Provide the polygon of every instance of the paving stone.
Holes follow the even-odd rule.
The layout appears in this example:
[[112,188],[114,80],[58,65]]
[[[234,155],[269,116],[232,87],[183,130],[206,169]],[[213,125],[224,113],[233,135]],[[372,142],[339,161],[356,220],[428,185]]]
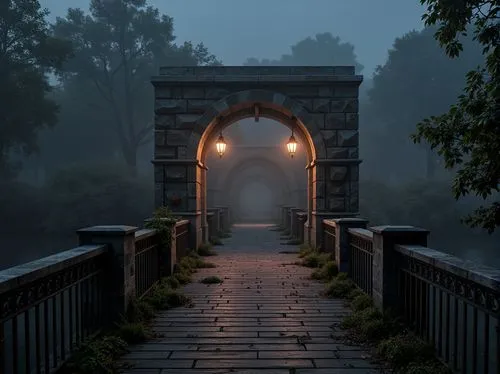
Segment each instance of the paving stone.
[[302,368],[313,367],[313,364],[311,360],[302,360],[288,359],[274,360],[257,359],[253,360],[200,360],[196,362],[195,367],[198,368]]
[[[218,266],[212,269],[200,269],[194,276],[194,283],[184,287],[183,292],[191,298],[194,304],[193,308],[177,308],[161,312],[152,324],[152,330],[161,337],[139,345],[130,347],[129,352],[121,360],[134,364],[126,373],[135,374],[288,374],[293,367],[296,374],[368,374],[377,372],[377,366],[371,362],[371,355],[362,347],[342,344],[345,333],[336,327],[350,311],[343,300],[325,299],[319,295],[325,286],[308,278],[313,270],[293,265],[297,255],[277,253],[285,249],[279,245],[279,233],[268,231],[256,233],[243,232],[233,229],[233,238],[227,239],[224,247],[217,248],[219,255],[210,260]],[[224,284],[208,287],[197,281],[207,276],[224,274]],[[248,247],[246,243],[254,238],[266,238],[261,248],[256,245]]]

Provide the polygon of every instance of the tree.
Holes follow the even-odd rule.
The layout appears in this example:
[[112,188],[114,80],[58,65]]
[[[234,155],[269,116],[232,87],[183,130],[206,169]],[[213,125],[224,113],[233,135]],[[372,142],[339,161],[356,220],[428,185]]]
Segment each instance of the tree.
[[291,47],[291,54],[283,54],[279,60],[271,60],[267,59],[259,60],[255,58],[248,58],[244,65],[257,66],[298,66],[302,65],[306,66],[339,65],[354,65],[358,73],[362,71],[363,67],[357,60],[357,56],[354,52],[354,46],[347,42],[342,42],[339,37],[334,37],[330,32],[316,34],[314,38],[309,37],[299,42]]
[[37,0],[3,0],[0,4],[0,138],[0,177],[11,177],[15,174],[16,168],[12,163],[11,156],[13,152],[27,154],[37,151],[37,131],[46,126],[50,126],[56,124],[58,107],[49,96],[52,89],[47,78],[47,73],[58,73],[64,59],[68,57],[70,50],[67,44],[53,37],[45,20],[48,11],[41,8]]
[[483,47],[484,63],[467,73],[467,81],[464,92],[445,114],[430,117],[418,124],[416,133],[413,138],[416,143],[425,140],[443,157],[446,168],[457,168],[453,189],[454,195],[456,199],[469,194],[474,194],[485,199],[493,195],[494,201],[485,206],[481,206],[464,220],[473,227],[481,227],[487,229],[490,234],[500,225],[500,185],[500,24],[500,0],[463,0],[459,1],[443,0],[420,0],[423,5],[427,5],[427,11],[422,17],[427,25],[439,24],[435,36],[450,58],[457,58],[464,50],[464,45],[459,36],[472,33],[476,41]]
[[91,81],[94,87],[94,94],[86,96],[87,104],[95,110],[108,114],[110,122],[118,139],[120,150],[132,174],[136,174],[137,152],[140,147],[150,142],[153,128],[152,115],[153,90],[150,81],[151,76],[157,74],[161,65],[194,65],[217,64],[216,58],[201,44],[194,46],[190,41],[179,46],[174,44],[173,21],[171,17],[161,15],[157,9],[147,5],[146,0],[91,0],[90,5],[90,14],[86,14],[80,9],[69,9],[66,18],[58,18],[54,26],[55,34],[70,41],[75,49],[75,56],[66,65],[65,85],[74,80]]
[[[480,47],[469,38],[463,41],[468,47],[468,51],[459,59],[451,61],[442,50],[433,37],[435,29],[427,28],[421,31],[412,31],[396,39],[384,65],[377,67],[373,79],[373,87],[368,91],[369,103],[365,117],[380,124],[376,131],[383,136],[388,152],[387,157],[392,158],[396,152],[404,159],[403,152],[409,152],[408,157],[414,160],[419,156],[408,147],[409,137],[415,129],[415,124],[428,116],[438,114],[445,110],[454,102],[461,91],[464,81],[464,74],[470,69],[482,61]],[[435,153],[431,151],[429,146],[425,143],[425,165],[426,175],[429,180],[434,177],[437,162]]]

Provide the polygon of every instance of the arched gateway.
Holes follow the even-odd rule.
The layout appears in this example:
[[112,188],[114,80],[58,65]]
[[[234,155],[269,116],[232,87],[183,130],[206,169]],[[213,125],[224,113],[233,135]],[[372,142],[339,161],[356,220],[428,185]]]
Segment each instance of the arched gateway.
[[299,139],[299,145],[307,152],[308,188],[308,220],[306,224],[306,238],[312,245],[320,245],[322,240],[321,221],[326,218],[357,216],[359,207],[359,195],[358,182],[359,172],[358,141],[358,89],[363,77],[354,74],[354,67],[346,66],[314,67],[165,67],[160,69],[160,75],[151,78],[155,89],[155,148],[153,161],[155,169],[155,207],[168,205],[178,215],[191,220],[192,246],[198,246],[208,235],[206,220],[206,174],[208,169],[205,163],[207,152],[214,152],[216,139],[222,129],[243,118],[258,116],[276,120],[292,129]]

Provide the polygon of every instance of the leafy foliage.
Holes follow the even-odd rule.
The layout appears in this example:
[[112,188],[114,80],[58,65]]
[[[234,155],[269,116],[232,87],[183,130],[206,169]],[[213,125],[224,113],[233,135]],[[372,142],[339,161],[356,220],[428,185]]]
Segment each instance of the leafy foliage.
[[189,42],[179,45],[174,44],[173,19],[166,15],[161,15],[158,9],[147,5],[146,0],[133,0],[109,1],[91,0],[90,5],[90,14],[86,14],[83,10],[70,8],[65,18],[58,18],[54,27],[55,35],[70,41],[74,49],[74,56],[64,67],[66,71],[64,85],[92,83],[93,94],[81,98],[94,108],[98,108],[108,118],[119,141],[120,151],[132,173],[136,172],[137,152],[139,148],[151,141],[153,125],[150,114],[151,110],[150,104],[153,100],[150,77],[158,73],[159,67],[165,65],[195,65],[220,64],[212,54],[201,44],[195,46]]
[[45,18],[47,11],[41,9],[38,0],[3,0],[0,5],[0,80],[1,84],[0,101],[0,177],[12,177],[17,170],[10,157],[13,151],[22,154],[29,154],[38,150],[37,143],[37,131],[41,128],[54,125],[57,120],[58,107],[49,96],[52,89],[47,78],[47,73],[58,73],[64,60],[68,57],[70,50],[69,45],[56,38],[52,37]]
[[[440,25],[434,35],[449,57],[454,58],[459,56],[465,48],[459,37],[468,34],[471,26],[474,38],[483,48],[485,63],[467,73],[467,82],[464,92],[445,114],[430,117],[419,124],[413,138],[415,142],[427,141],[443,157],[446,167],[457,169],[453,190],[455,198],[471,194],[486,198],[493,195],[496,200],[500,191],[500,27],[499,17],[500,9],[500,0],[479,1],[475,0],[456,1],[444,0],[421,0],[422,4],[427,5],[427,11],[422,18],[427,25]],[[491,233],[500,225],[500,201],[493,201],[490,205],[481,207],[466,218],[466,222],[474,227],[483,227]]]
[[244,65],[257,66],[314,66],[351,65],[355,66],[358,73],[363,70],[363,66],[357,60],[353,45],[347,42],[342,42],[339,36],[335,37],[329,32],[315,34],[315,38],[309,37],[300,41],[291,47],[291,53],[282,55],[280,59],[276,60],[265,59],[261,60],[254,58],[247,59]]
[[[420,150],[411,145],[410,135],[415,131],[415,124],[429,116],[443,113],[456,99],[463,87],[465,73],[483,60],[479,46],[469,38],[461,38],[469,50],[460,59],[450,60],[433,37],[436,28],[427,28],[421,31],[412,31],[396,39],[384,65],[377,67],[372,82],[373,86],[368,92],[369,102],[360,109],[362,118],[370,118],[361,124],[369,134],[365,138],[361,137],[361,147],[370,169],[375,169],[381,162],[388,166],[383,169],[386,177],[388,172],[400,177],[405,174],[417,175],[422,172],[422,176],[433,180],[441,168],[437,155],[432,151],[426,142]],[[420,168],[408,168],[408,161],[415,165],[417,160]],[[394,153],[398,153],[398,158],[394,161]],[[362,140],[367,139],[366,145]]]

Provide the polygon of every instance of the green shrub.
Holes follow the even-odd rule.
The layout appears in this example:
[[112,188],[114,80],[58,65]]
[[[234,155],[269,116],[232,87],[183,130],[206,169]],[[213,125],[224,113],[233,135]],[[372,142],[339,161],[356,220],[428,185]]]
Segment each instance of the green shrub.
[[198,266],[196,267],[201,268],[214,268],[218,267],[213,263],[204,261],[202,261],[196,265]]
[[178,279],[174,276],[168,276],[161,280],[161,284],[164,286],[169,287],[173,289],[176,289],[180,287],[180,283]]
[[214,236],[209,238],[209,242],[210,244],[215,246],[216,245],[223,245],[223,243],[221,239],[218,237]]
[[178,267],[174,273],[174,277],[181,285],[185,285],[191,282],[192,280],[191,273],[182,268]]
[[338,273],[338,267],[335,261],[331,260],[326,261],[321,268],[315,270],[311,275],[312,279],[314,279],[324,281],[329,281],[335,277]]
[[115,360],[125,353],[127,348],[127,342],[117,336],[105,336],[86,343],[77,351],[72,355],[70,360],[62,368],[61,373],[70,374],[76,373],[81,374],[109,374],[115,372]]
[[321,253],[318,251],[312,251],[307,255],[303,258],[302,265],[307,267],[316,268],[322,267],[326,262],[331,260],[331,254],[327,253]]
[[151,304],[154,308],[158,310],[167,309],[171,308],[185,305],[189,303],[190,299],[181,293],[166,287],[157,286],[151,290],[150,294],[145,298],[145,301]]
[[409,363],[414,362],[420,363],[435,360],[435,355],[434,348],[411,334],[400,334],[381,341],[377,348],[377,353],[383,358],[390,362],[394,368],[399,369],[408,366]]
[[[373,306],[373,299],[368,295],[363,293],[354,297],[351,302],[351,306],[354,311],[361,311],[365,309],[369,308]],[[350,297],[353,293],[354,289],[349,295]],[[358,290],[360,289],[355,289]]]
[[298,257],[301,258],[303,258],[307,256],[313,252],[313,249],[311,248],[307,245],[304,245],[299,247],[299,253]]
[[326,291],[326,296],[334,298],[346,298],[350,293],[354,287],[354,285],[351,280],[339,278],[338,276],[332,280],[327,286]]
[[119,325],[116,333],[118,337],[119,337],[129,344],[136,344],[141,343],[148,339],[151,335],[150,331],[147,328],[143,322],[126,322]]
[[348,294],[346,298],[349,300],[353,300],[357,297],[361,295],[365,295],[365,293],[360,289],[356,287],[354,288],[353,288],[351,292]]
[[210,277],[203,278],[200,282],[200,283],[207,284],[219,284],[223,282],[223,280],[216,276],[208,276]]
[[393,330],[393,324],[389,321],[385,320],[381,312],[377,309],[373,307],[370,307],[363,310],[356,311],[344,318],[342,322],[342,327],[348,329],[352,329],[360,340],[372,340],[376,341],[384,338],[390,335]]
[[434,359],[433,361],[421,362],[412,362],[404,368],[404,373],[407,374],[452,374],[452,371],[443,364]]
[[149,303],[144,300],[140,300],[136,299],[130,303],[127,309],[126,320],[133,323],[136,322],[147,321],[155,316],[155,308]]
[[202,243],[198,248],[197,253],[201,256],[212,256],[216,255],[216,252],[212,249],[212,245],[209,243]]
[[344,272],[340,272],[340,274],[339,272],[336,278],[339,280],[348,280],[349,278],[348,279],[348,274]]

